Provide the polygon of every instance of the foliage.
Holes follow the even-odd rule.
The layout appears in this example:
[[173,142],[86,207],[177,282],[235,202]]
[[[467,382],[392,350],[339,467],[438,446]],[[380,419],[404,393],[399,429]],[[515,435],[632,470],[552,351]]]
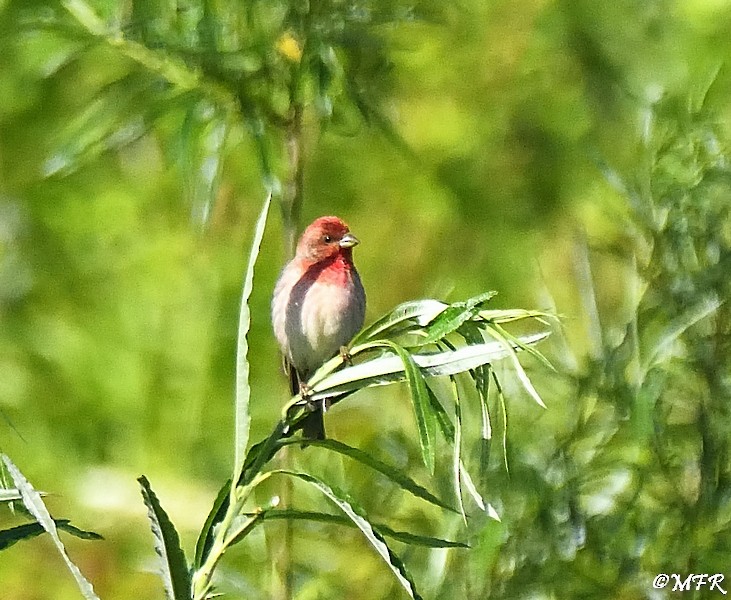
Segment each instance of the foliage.
[[[251,474],[273,473],[250,494],[228,533],[246,533],[246,543],[231,545],[216,570],[220,590],[252,598],[271,598],[295,589],[298,597],[398,597],[402,564],[425,598],[664,597],[670,592],[651,589],[656,572],[722,572],[728,551],[729,241],[729,9],[724,3],[592,2],[309,2],[7,0],[0,3],[0,399],[3,451],[55,492],[54,506],[105,533],[104,545],[68,539],[69,549],[101,598],[158,598],[159,587],[139,550],[151,547],[134,481],[143,472],[156,484],[145,497],[161,525],[165,506],[180,535],[163,525],[162,545],[185,547],[200,537],[190,564],[197,570],[211,553],[216,521],[239,486],[221,491],[204,526],[199,523],[221,483],[240,467],[248,440],[270,440],[270,451],[255,443],[243,463]],[[332,362],[312,385],[334,399],[328,426],[336,438],[298,452],[299,440],[285,434],[307,407],[297,398],[281,413],[285,387],[275,376],[277,357],[266,317],[272,283],[299,225],[324,212],[344,215],[363,242],[356,259],[369,294],[369,317],[414,309],[406,298],[448,298],[438,329],[410,321],[418,337],[375,334],[349,365]],[[25,545],[12,541],[41,534],[38,522],[3,522],[2,589],[9,596],[78,598],[77,582],[48,567],[47,534]],[[528,351],[454,377],[431,377],[428,354],[465,358],[481,342],[506,351],[535,329],[489,321],[492,310],[537,305],[565,315],[562,332],[541,344],[555,372]],[[283,219],[270,219],[248,303],[240,304],[247,236],[254,232],[262,185],[276,199]],[[240,390],[236,424],[230,426],[237,366],[247,365],[252,404],[247,416]],[[453,302],[487,289],[502,291],[489,309]],[[233,325],[249,309],[246,363]],[[515,399],[540,390],[549,410]],[[340,513],[323,513],[321,495],[336,498]],[[491,327],[492,337],[481,341],[471,326]],[[406,385],[370,385],[407,378]]]
[[[458,374],[470,372],[483,409],[483,432],[490,432],[487,390],[492,362],[506,355],[514,358],[521,380],[540,405],[544,406],[518,362],[515,353],[523,349],[540,356],[531,346],[548,334],[514,337],[503,329],[500,323],[547,316],[526,311],[487,310],[486,305],[494,296],[494,291],[451,305],[431,300],[403,304],[358,334],[348,350],[348,356],[340,355],[327,362],[306,382],[311,394],[295,396],[283,409],[282,416],[270,436],[244,453],[248,438],[250,385],[248,380],[247,341],[249,327],[248,300],[252,288],[254,269],[265,225],[271,195],[267,196],[258,222],[245,278],[240,321],[236,412],[235,471],[218,495],[198,539],[193,567],[189,568],[176,531],[144,476],[140,481],[163,567],[161,573],[169,600],[202,600],[215,596],[214,575],[226,551],[250,535],[271,514],[276,514],[279,498],[271,499],[268,506],[248,507],[257,488],[273,476],[287,476],[309,483],[335,504],[362,533],[391,570],[410,598],[422,598],[403,561],[392,551],[383,536],[390,535],[407,544],[456,548],[467,545],[422,535],[396,533],[388,527],[373,526],[366,512],[346,494],[307,472],[266,467],[289,442],[288,438],[307,416],[314,401],[330,406],[361,388],[406,380],[409,384],[419,432],[423,460],[430,472],[434,472],[436,448],[434,436],[437,425],[454,452],[454,489],[462,519],[467,520],[462,496],[464,485],[483,511],[487,509],[462,461],[460,393],[455,385],[452,401],[456,422],[452,424],[443,405],[427,387],[427,377],[447,376],[454,382]],[[312,442],[317,446],[340,453],[376,469],[403,490],[442,508],[454,509],[421,486],[399,469],[385,464],[369,454],[333,440]],[[279,517],[337,522],[332,514],[286,510]],[[452,335],[460,335],[468,344],[459,350],[448,341]],[[496,338],[497,342],[485,343],[487,336]]]
[[11,528],[0,532],[0,549],[4,549],[20,540],[32,538],[44,532],[49,534],[72,575],[86,600],[98,600],[98,596],[94,592],[93,587],[69,557],[64,545],[59,536],[59,530],[63,530],[77,537],[88,539],[103,539],[99,535],[92,532],[83,531],[71,525],[68,520],[58,520],[52,518],[42,499],[41,494],[37,492],[7,455],[2,455],[3,468],[8,473],[16,487],[12,489],[3,488],[2,502],[21,502],[22,510],[36,522]]

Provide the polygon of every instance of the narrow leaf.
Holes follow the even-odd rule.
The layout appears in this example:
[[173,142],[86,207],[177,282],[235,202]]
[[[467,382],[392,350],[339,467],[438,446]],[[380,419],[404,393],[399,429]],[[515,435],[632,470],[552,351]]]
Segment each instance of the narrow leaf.
[[531,318],[546,325],[550,325],[550,321],[559,322],[559,317],[554,314],[542,311],[519,309],[494,309],[492,310],[480,310],[478,314],[480,318],[492,323],[505,323],[523,320]]
[[254,270],[263,237],[272,196],[270,191],[266,197],[256,224],[244,280],[240,310],[237,349],[236,377],[235,436],[235,447],[234,451],[235,461],[232,481],[238,481],[243,468],[248,443],[250,422],[249,406],[250,396],[249,373],[249,364],[247,359],[248,345],[247,337],[250,326],[251,313],[248,303],[253,287]]
[[353,340],[351,345],[355,346],[366,341],[375,339],[394,327],[412,319],[416,320],[419,325],[425,326],[429,323],[439,314],[449,306],[441,301],[429,299],[413,301],[404,303],[398,306],[389,313],[382,317],[366,328],[361,331]]
[[490,334],[501,342],[513,364],[517,376],[524,388],[533,399],[543,408],[547,408],[545,404],[538,394],[529,378],[525,372],[519,360],[514,346],[500,331],[497,327],[491,326],[487,328]]
[[391,550],[380,533],[376,531],[371,523],[361,515],[362,511],[343,495],[338,493],[322,481],[305,473],[283,470],[278,473],[286,474],[299,479],[313,486],[334,503],[361,531],[369,542],[393,572],[400,584],[410,597],[416,600],[421,600],[414,583],[402,562]]
[[207,557],[212,541],[212,531],[215,524],[220,521],[220,517],[225,511],[224,505],[228,507],[231,483],[229,479],[219,491],[206,520],[201,530],[197,541],[193,568],[195,570],[199,569]]
[[[383,355],[364,362],[338,370],[323,378],[312,386],[313,395],[311,399],[315,400],[329,397],[341,393],[378,385],[384,385],[405,380],[403,361],[399,357],[391,355]],[[482,344],[466,346],[453,351],[430,353],[417,353],[411,354],[412,359],[427,377],[450,375],[461,373],[504,357],[515,352],[510,345],[502,342],[491,342]],[[534,344],[548,337],[547,332],[522,337],[521,342],[528,344]]]
[[487,507],[487,513],[489,517],[498,522],[502,522],[498,512],[496,510],[492,505],[493,504],[488,504]]
[[[265,464],[274,457],[276,453],[282,446],[282,438],[286,427],[284,421],[279,421],[268,438],[252,446],[246,456],[243,469],[237,481],[237,487],[245,485],[252,481],[259,473]],[[231,482],[227,481],[219,492],[200,533],[196,545],[195,564],[196,570],[200,568],[207,558],[213,544],[215,527],[223,520],[231,504],[231,499],[236,490],[231,490]]]
[[[384,536],[406,544],[432,548],[469,548],[469,544],[444,539],[404,532],[396,531],[383,524],[372,524],[374,529]],[[347,516],[311,511],[302,511],[294,509],[267,510],[264,514],[264,520],[276,520],[281,519],[300,520],[340,525],[353,528],[358,527]]]
[[97,15],[92,7],[82,0],[63,0],[62,4],[77,20],[81,25],[94,35],[101,36],[107,33],[107,28],[105,24]]
[[[37,522],[33,522],[0,531],[0,550],[3,550],[13,545],[19,541],[30,539],[46,532],[41,524]],[[79,529],[71,525],[68,520],[58,519],[54,519],[57,529],[65,531],[74,536],[82,539],[95,540],[99,540],[104,539],[99,534]]]
[[429,384],[427,384],[427,390],[429,397],[431,407],[435,414],[439,428],[443,436],[448,443],[452,444],[454,440],[455,430],[453,423],[450,421],[449,416]]
[[158,499],[152,490],[146,477],[142,476],[137,479],[140,484],[144,501],[147,507],[152,531],[156,539],[155,549],[162,560],[161,565],[161,573],[168,600],[191,600],[191,585],[190,574],[185,556],[181,547],[178,534],[168,516],[160,504]]
[[[488,400],[489,394],[490,364],[477,367],[470,371],[476,387],[480,401],[481,417],[482,425],[481,432],[483,440],[490,440],[492,436],[492,429],[490,420]],[[478,344],[484,342],[482,332],[477,324],[471,322],[463,324],[458,331],[464,338],[468,344]]]
[[16,489],[12,488],[10,489],[0,488],[0,502],[11,502],[21,500],[22,496],[20,492]]
[[426,345],[431,344],[454,332],[464,323],[470,320],[477,314],[484,303],[495,296],[496,292],[490,291],[463,302],[455,303],[451,305],[438,315],[427,329],[425,338],[419,344]]
[[454,396],[455,418],[455,429],[453,453],[453,462],[452,466],[454,491],[457,499],[458,508],[464,522],[467,522],[462,492],[462,468],[461,449],[462,427],[461,403],[458,386],[454,377],[450,377]]
[[473,480],[462,461],[460,461],[459,467],[461,478],[465,488],[470,494],[477,505],[482,511],[486,511],[486,505],[481,495],[478,491],[473,481]]
[[383,344],[395,352],[403,363],[407,383],[411,394],[420,442],[422,457],[426,466],[430,473],[434,473],[436,451],[434,442],[436,425],[435,415],[432,410],[424,377],[410,354],[399,345],[389,341],[384,341]]
[[83,575],[76,565],[71,561],[59,536],[56,524],[44,504],[40,495],[26,479],[8,456],[2,454],[2,460],[16,487],[20,491],[23,503],[37,521],[52,538],[56,547],[74,578],[79,589],[86,600],[99,600],[91,584]]
[[10,547],[20,541],[33,538],[45,532],[45,530],[39,522],[32,522],[0,531],[0,551]]
[[[445,501],[439,498],[417,483],[402,471],[357,448],[345,444],[333,439],[324,440],[307,440],[307,445],[320,447],[340,453],[353,459],[379,472],[398,485],[405,491],[417,497],[449,511],[456,512],[454,508]],[[302,443],[302,440],[286,440],[286,444]]]
[[516,350],[519,349],[524,351],[534,357],[546,367],[550,370],[555,372],[555,368],[543,354],[530,345],[526,344],[517,336],[515,336],[506,330],[501,325],[493,324],[490,326],[495,330],[499,331],[505,339],[509,341],[513,345]]
[[238,521],[234,521],[230,529],[227,533],[227,538],[223,545],[228,548],[242,541],[255,526],[259,522],[262,520],[266,511],[260,511],[250,516],[240,517]]
[[58,529],[62,530],[71,535],[80,539],[93,540],[97,541],[105,539],[101,535],[95,532],[80,529],[73,525],[67,520],[55,520]]
[[502,445],[503,457],[506,473],[509,473],[509,469],[507,447],[507,440],[508,418],[505,399],[501,385],[494,371],[492,373],[503,417]]

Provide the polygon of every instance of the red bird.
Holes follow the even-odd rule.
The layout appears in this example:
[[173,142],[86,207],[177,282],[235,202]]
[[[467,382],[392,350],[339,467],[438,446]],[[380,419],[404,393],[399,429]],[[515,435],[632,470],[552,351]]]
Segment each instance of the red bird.
[[[322,364],[337,354],[363,326],[366,301],[365,292],[352,258],[352,250],[359,242],[342,220],[333,216],[319,217],[305,229],[298,243],[295,257],[285,266],[275,287],[272,302],[272,319],[275,336],[284,355],[290,378],[292,395],[300,393],[301,387]],[[318,407],[303,421],[303,436],[310,439],[325,439],[322,407]]]

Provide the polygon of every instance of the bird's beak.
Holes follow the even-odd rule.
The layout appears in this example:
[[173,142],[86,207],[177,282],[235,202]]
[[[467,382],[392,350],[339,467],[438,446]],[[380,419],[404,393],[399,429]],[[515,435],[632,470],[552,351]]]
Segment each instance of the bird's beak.
[[359,244],[359,240],[351,233],[347,233],[340,239],[339,246],[342,248],[351,248]]

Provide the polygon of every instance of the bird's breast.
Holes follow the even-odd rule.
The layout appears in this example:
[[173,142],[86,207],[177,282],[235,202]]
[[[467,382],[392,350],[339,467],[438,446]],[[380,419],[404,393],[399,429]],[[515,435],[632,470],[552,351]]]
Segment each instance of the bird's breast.
[[[322,364],[337,353],[341,347],[347,344],[362,326],[365,312],[365,295],[358,273],[352,266],[335,263],[328,268],[305,273],[290,284],[288,294],[286,289],[278,289],[275,293],[274,303],[286,301],[286,309],[278,324],[275,317],[275,333],[283,349],[299,372],[307,377]],[[282,279],[287,275],[283,272]]]

